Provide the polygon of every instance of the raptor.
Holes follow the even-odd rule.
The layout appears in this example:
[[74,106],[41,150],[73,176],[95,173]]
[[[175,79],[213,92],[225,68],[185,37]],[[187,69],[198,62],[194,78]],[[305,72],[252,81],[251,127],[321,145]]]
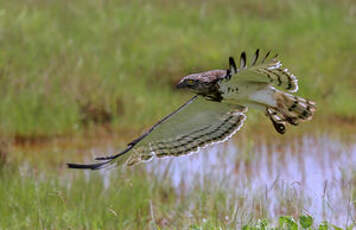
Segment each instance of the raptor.
[[272,123],[277,133],[284,134],[288,125],[296,126],[301,122],[311,119],[316,109],[316,104],[312,101],[293,95],[298,89],[297,78],[285,68],[283,68],[281,62],[277,59],[277,55],[271,56],[269,51],[262,57],[258,48],[248,64],[245,51],[241,53],[238,68],[233,57],[229,57],[229,69],[213,70],[187,75],[178,82],[177,88],[191,90],[195,95],[176,110],[159,121],[143,134],[128,144],[127,148],[117,154],[105,157],[95,158],[98,162],[91,164],[80,164],[68,163],[68,168],[87,169],[100,169],[112,165],[123,165],[130,166],[142,162],[150,160],[155,157],[160,158],[170,156],[178,156],[198,151],[202,147],[215,143],[225,141],[237,132],[242,127],[248,108],[262,110]]

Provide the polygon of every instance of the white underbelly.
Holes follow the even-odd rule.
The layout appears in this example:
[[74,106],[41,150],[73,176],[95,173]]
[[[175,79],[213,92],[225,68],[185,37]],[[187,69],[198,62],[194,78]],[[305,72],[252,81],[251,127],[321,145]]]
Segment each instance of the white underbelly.
[[226,84],[219,87],[222,93],[222,97],[223,97],[225,101],[236,104],[240,104],[246,106],[254,107],[255,104],[257,108],[261,106],[264,107],[266,106],[271,107],[276,107],[277,105],[273,95],[277,90],[273,87],[269,85],[264,83],[245,82],[240,84],[230,85]]

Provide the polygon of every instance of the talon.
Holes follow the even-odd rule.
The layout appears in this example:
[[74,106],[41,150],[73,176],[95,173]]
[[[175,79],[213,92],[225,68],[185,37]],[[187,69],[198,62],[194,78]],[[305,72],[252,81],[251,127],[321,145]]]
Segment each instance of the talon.
[[286,128],[284,124],[275,122],[276,121],[272,121],[272,122],[274,126],[274,127],[278,133],[283,134],[286,132]]
[[276,121],[272,116],[272,115],[276,115],[277,114],[270,109],[271,108],[266,108],[266,114],[272,122],[273,125],[275,129],[278,133],[283,134],[286,132],[286,126],[282,123],[285,121],[281,120]]

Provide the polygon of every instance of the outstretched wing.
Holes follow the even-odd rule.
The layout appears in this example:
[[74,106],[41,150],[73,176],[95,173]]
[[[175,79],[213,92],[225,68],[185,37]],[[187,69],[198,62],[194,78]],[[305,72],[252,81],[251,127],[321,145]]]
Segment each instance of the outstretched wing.
[[157,123],[149,130],[141,136],[128,144],[128,148],[116,155],[107,157],[97,158],[97,160],[102,160],[102,162],[87,165],[77,164],[67,164],[71,168],[94,169],[99,169],[114,164],[130,166],[140,162],[149,160],[155,156],[159,158],[169,156],[177,156],[190,153],[198,150],[198,148],[220,141],[224,141],[233,135],[241,127],[246,116],[242,113],[246,111],[245,107],[217,102],[209,101],[200,96],[194,96],[178,109]]
[[229,68],[228,72],[231,74],[227,78],[228,81],[232,80],[231,84],[235,81],[248,81],[270,83],[276,86],[286,89],[291,92],[297,92],[298,88],[297,78],[285,68],[282,68],[281,62],[277,58],[277,54],[270,58],[270,52],[267,52],[263,58],[259,58],[260,56],[259,49],[257,49],[251,61],[249,66],[247,62],[246,53],[242,52],[240,56],[240,66],[241,67],[237,68],[234,60],[231,56],[229,59]]

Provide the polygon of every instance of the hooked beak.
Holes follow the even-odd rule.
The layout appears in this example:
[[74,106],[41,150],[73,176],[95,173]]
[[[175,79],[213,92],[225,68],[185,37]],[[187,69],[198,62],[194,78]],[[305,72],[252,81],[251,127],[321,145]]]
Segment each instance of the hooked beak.
[[176,86],[176,88],[181,89],[179,88],[184,88],[185,86],[184,82],[182,81],[180,81]]

